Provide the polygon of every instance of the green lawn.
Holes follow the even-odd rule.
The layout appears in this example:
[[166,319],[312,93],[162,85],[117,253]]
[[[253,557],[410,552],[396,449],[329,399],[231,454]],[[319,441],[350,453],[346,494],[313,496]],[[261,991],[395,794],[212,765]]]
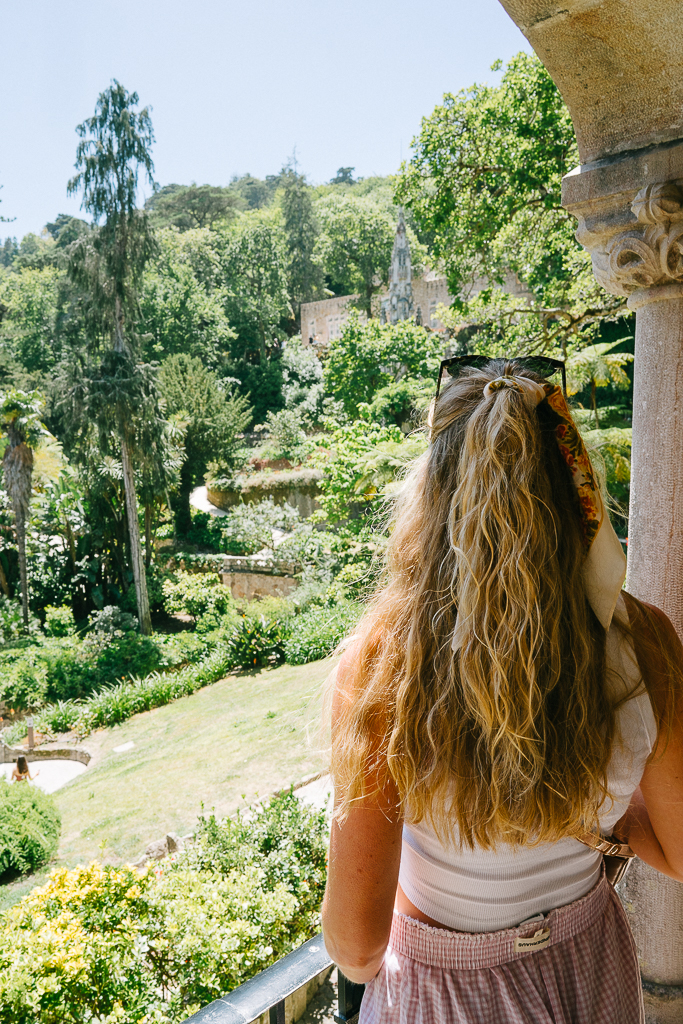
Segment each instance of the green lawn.
[[[318,733],[322,684],[334,664],[332,658],[302,666],[285,666],[248,675],[232,676],[169,705],[135,717],[120,726],[94,733],[82,743],[94,756],[87,771],[54,795],[62,814],[62,835],[57,862],[70,866],[99,857],[111,863],[137,859],[149,843],[171,831],[183,834],[190,832],[202,807],[222,817],[234,811],[245,798],[249,803],[322,768]],[[132,741],[134,748],[117,754],[113,748]]]

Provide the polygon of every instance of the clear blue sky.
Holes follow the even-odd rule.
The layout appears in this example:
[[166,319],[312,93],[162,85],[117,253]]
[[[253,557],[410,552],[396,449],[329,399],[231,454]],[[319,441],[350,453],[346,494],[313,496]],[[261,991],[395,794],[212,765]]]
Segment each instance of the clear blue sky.
[[59,212],[78,212],[78,200],[66,198],[66,182],[73,172],[76,143],[75,125],[92,113],[97,96],[115,76],[151,108],[156,137],[154,154],[157,182],[228,184],[232,175],[248,172],[260,177],[277,172],[295,148],[300,168],[315,184],[329,179],[340,166],[355,166],[358,176],[395,172],[421,122],[447,92],[499,77],[488,70],[496,58],[505,60],[528,45],[497,0],[282,0],[65,0],[25,0],[0,6],[0,213],[17,220],[0,226],[0,237],[36,232]]

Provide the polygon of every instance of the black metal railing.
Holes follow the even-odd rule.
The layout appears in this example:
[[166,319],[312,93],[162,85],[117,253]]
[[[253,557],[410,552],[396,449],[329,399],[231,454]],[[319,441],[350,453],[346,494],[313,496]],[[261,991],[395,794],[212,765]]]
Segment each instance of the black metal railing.
[[[326,951],[321,934],[317,935],[300,947],[226,995],[207,1005],[186,1020],[185,1024],[250,1024],[265,1013],[269,1012],[269,1024],[285,1024],[285,999],[299,990],[333,964]],[[353,1024],[359,1012],[364,986],[352,983],[338,971],[338,1010],[334,1020],[340,1024]]]

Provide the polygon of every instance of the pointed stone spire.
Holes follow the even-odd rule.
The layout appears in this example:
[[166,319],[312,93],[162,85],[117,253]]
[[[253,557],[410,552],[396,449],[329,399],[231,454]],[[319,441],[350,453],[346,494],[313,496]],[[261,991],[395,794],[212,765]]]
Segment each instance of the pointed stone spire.
[[392,255],[388,300],[383,301],[382,318],[393,324],[401,320],[410,319],[414,314],[413,309],[412,278],[410,248],[406,230],[403,207],[399,207],[399,213]]

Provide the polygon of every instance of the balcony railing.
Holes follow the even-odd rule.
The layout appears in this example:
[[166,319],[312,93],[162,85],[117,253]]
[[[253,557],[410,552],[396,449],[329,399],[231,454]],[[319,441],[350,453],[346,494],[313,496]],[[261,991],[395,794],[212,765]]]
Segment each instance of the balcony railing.
[[[251,1024],[267,1012],[269,1024],[285,1024],[285,1000],[306,986],[321,973],[333,965],[326,951],[321,934],[317,935],[300,947],[226,995],[206,1006],[186,1020],[185,1024]],[[338,1011],[334,1018],[338,1024],[354,1024],[359,1012],[364,986],[352,983],[338,971]]]

